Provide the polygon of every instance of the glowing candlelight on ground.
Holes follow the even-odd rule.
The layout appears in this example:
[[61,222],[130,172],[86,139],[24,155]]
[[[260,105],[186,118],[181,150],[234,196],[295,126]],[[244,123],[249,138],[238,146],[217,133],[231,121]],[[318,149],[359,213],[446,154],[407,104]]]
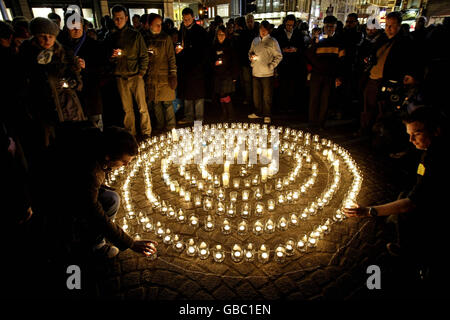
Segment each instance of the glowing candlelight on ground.
[[224,219],[222,226],[222,233],[226,235],[231,233],[231,227],[230,223],[228,219]]
[[244,221],[243,221],[239,223],[238,228],[238,234],[243,235],[247,233],[247,223]]
[[229,185],[229,181],[230,177],[229,173],[223,173],[222,175],[222,179],[223,185],[224,187],[228,187]]
[[269,256],[269,251],[265,244],[262,244],[259,250],[258,255],[258,259],[260,263],[267,263],[269,260],[270,254]]
[[220,263],[221,261],[222,263],[225,258],[225,253],[221,245],[220,244],[216,245],[214,250],[213,251],[213,255],[214,261]]
[[275,227],[273,222],[272,219],[269,218],[266,222],[265,227],[265,232],[268,233],[273,233],[275,231]]
[[263,225],[261,221],[259,220],[257,220],[254,224],[253,231],[255,235],[259,235],[263,233]]
[[241,247],[237,244],[236,243],[233,247],[231,255],[234,262],[238,262],[242,261],[243,257],[243,253]]
[[198,248],[198,252],[199,258],[203,260],[208,258],[209,254],[209,249],[208,245],[204,242],[201,242]]
[[194,239],[189,239],[187,243],[186,253],[187,255],[192,257],[196,255],[197,251],[198,250],[196,245]]
[[214,230],[214,220],[212,216],[210,215],[208,215],[205,219],[204,229],[209,232]]
[[252,243],[251,244],[250,242],[244,250],[244,257],[245,261],[250,262],[254,260],[255,255],[255,251],[254,247]]
[[287,230],[288,226],[288,224],[287,219],[284,216],[280,217],[280,218],[278,222],[278,226],[279,230],[283,231]]

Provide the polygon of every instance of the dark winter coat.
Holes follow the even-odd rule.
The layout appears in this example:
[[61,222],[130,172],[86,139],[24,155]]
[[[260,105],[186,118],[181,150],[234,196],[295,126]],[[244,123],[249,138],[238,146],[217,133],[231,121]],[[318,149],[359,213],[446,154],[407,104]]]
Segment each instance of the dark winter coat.
[[[239,67],[237,55],[229,39],[225,39],[225,40],[221,45],[218,41],[214,43],[211,52],[211,66],[213,70],[214,88],[214,93],[215,93],[222,97],[231,93],[235,91],[233,80],[237,80],[239,75]],[[216,65],[216,61],[222,62],[218,65]]]
[[206,82],[209,64],[209,54],[210,46],[208,41],[207,32],[200,26],[194,23],[189,29],[182,25],[179,34],[179,40],[183,46],[183,50],[177,54],[178,77],[179,75],[177,94],[178,92],[178,98],[182,99],[191,100],[205,98],[206,94]]
[[[303,35],[298,29],[294,29],[291,37],[289,40],[286,34],[284,27],[280,27],[273,35],[277,40],[283,55],[283,59],[278,66],[278,71],[281,77],[285,74],[293,75],[298,76],[301,74],[306,74],[306,65],[304,55],[304,44]],[[298,50],[295,52],[282,52],[286,48],[295,48]]]

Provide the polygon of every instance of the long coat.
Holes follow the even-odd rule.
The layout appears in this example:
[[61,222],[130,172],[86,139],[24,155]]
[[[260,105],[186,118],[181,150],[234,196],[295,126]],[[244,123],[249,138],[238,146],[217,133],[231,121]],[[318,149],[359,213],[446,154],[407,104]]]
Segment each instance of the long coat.
[[[239,75],[239,64],[236,52],[232,46],[230,39],[226,39],[222,44],[215,42],[211,50],[211,63],[213,71],[214,93],[218,94],[221,97],[228,95],[235,91],[233,80],[237,80]],[[216,66],[216,61],[221,61],[221,64]]]
[[194,23],[189,29],[182,25],[180,32],[179,38],[181,41],[184,49],[177,55],[178,75],[179,75],[178,84],[178,97],[181,99],[191,100],[205,98],[206,92],[205,88],[209,64],[208,57],[209,49],[209,45],[207,33],[202,27]]
[[170,87],[168,80],[169,76],[177,77],[177,70],[175,54],[172,40],[170,36],[163,32],[159,34],[152,34],[150,31],[143,36],[149,51],[149,65],[146,77],[146,83],[147,97],[148,101],[171,101],[175,100],[175,90]]

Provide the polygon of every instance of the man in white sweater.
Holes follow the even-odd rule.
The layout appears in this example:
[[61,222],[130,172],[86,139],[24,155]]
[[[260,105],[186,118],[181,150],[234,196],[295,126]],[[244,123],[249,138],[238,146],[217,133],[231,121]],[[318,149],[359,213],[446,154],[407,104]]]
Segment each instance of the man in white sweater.
[[251,62],[253,81],[253,96],[256,112],[248,115],[248,118],[253,119],[258,119],[264,116],[264,123],[270,123],[271,121],[270,117],[271,113],[273,90],[273,78],[275,69],[282,59],[282,54],[278,43],[276,39],[270,36],[270,25],[268,21],[262,21],[259,30],[260,35],[253,40],[249,53],[249,58]]

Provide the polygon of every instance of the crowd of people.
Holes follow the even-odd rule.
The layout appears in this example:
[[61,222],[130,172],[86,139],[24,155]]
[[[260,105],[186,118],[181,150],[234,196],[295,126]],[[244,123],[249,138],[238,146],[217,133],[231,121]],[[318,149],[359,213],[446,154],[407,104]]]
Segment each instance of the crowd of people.
[[[397,11],[387,14],[384,30],[376,18],[369,18],[366,25],[359,24],[357,13],[348,14],[344,24],[332,16],[324,17],[323,28],[313,28],[293,15],[287,15],[281,25],[276,27],[267,21],[256,22],[251,14],[224,22],[219,15],[206,27],[197,23],[190,7],[183,10],[181,27],[176,29],[172,20],[153,13],[130,17],[125,7],[116,4],[111,11],[111,17],[105,15],[98,30],[75,12],[68,13],[62,18],[55,14],[29,20],[18,16],[10,22],[0,22],[0,60],[2,73],[1,142],[4,181],[11,187],[6,194],[12,214],[6,218],[15,231],[32,218],[34,210],[54,213],[44,223],[51,221],[67,226],[70,230],[58,227],[52,237],[66,240],[56,243],[55,252],[68,243],[88,243],[96,252],[108,257],[115,257],[121,249],[129,248],[149,256],[157,250],[153,241],[135,241],[112,221],[121,201],[116,193],[103,186],[105,174],[117,167],[127,165],[137,154],[137,141],[161,132],[204,119],[205,100],[221,110],[221,119],[234,122],[237,111],[250,110],[247,118],[271,124],[274,110],[307,112],[309,128],[322,130],[329,118],[360,117],[360,129],[354,135],[373,136],[379,134],[397,141],[404,130],[394,119],[397,112],[413,113],[416,109],[424,107],[447,113],[445,82],[450,63],[444,40],[450,35],[450,19],[446,18],[443,24],[427,26],[426,17],[419,17],[413,33],[403,25],[401,16]],[[121,128],[115,127],[104,117],[109,107],[109,97],[115,93],[120,97],[123,114]],[[38,185],[44,181],[56,188],[51,191]],[[175,115],[180,104],[184,116]],[[391,151],[402,151],[397,142]],[[70,214],[58,216],[60,210],[67,210]],[[104,85],[113,78],[114,86]]]

